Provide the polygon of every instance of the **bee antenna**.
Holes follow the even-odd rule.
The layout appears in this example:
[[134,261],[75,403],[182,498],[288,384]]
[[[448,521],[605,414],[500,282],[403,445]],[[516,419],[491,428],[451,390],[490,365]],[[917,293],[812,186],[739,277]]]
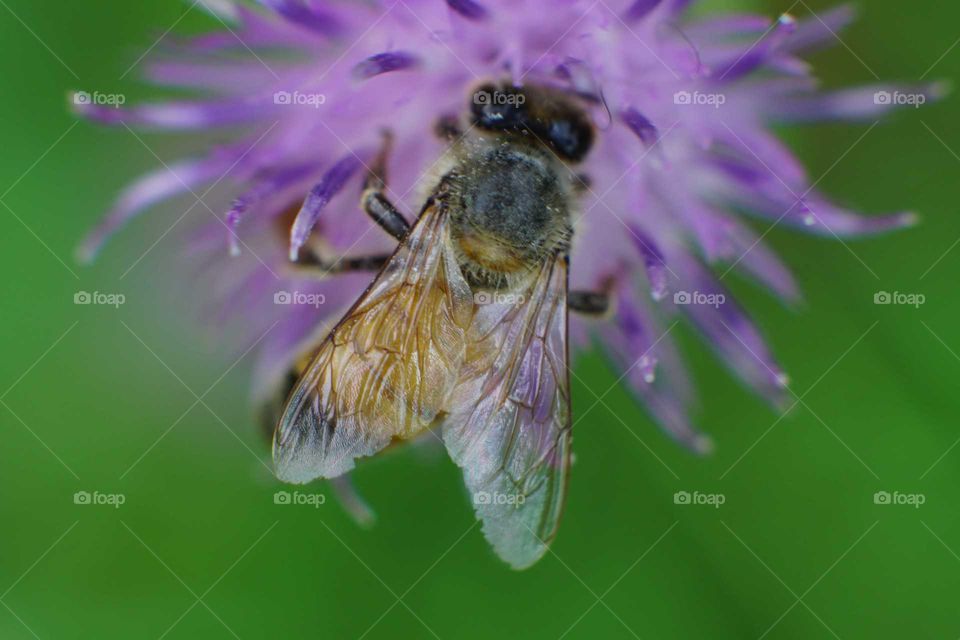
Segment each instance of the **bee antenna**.
[[606,119],[602,126],[598,124],[598,128],[601,130],[605,130],[609,128],[613,121],[612,113],[607,102],[602,88],[598,91],[599,97],[599,101],[606,115]]

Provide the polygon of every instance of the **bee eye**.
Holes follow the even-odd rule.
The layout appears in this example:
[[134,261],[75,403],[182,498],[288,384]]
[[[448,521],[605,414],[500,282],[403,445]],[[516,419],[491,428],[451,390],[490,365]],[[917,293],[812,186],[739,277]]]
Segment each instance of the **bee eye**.
[[514,133],[530,137],[554,150],[557,155],[570,162],[579,162],[585,157],[593,143],[593,130],[587,117],[577,106],[558,93],[535,87],[519,88],[508,85],[483,84],[473,93],[470,108],[472,124],[481,130]]
[[547,132],[547,138],[559,155],[570,161],[579,161],[585,156],[592,143],[592,131],[588,125],[567,120],[558,120],[550,123]]
[[513,88],[499,88],[492,85],[483,85],[473,93],[471,103],[471,115],[472,123],[479,128],[489,130],[522,130],[526,122],[525,98],[521,92]]

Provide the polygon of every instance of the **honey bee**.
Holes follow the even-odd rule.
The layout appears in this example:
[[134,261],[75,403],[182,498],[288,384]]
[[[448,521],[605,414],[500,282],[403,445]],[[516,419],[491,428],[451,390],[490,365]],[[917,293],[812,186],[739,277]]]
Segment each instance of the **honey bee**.
[[572,169],[589,151],[595,135],[584,105],[578,97],[547,87],[486,83],[473,92],[462,133],[457,119],[447,119],[436,127],[452,141],[415,223],[411,226],[385,196],[385,168],[390,147],[388,138],[365,180],[361,207],[400,242],[392,255],[338,259],[335,265],[308,250],[298,258],[301,266],[331,270],[364,269],[379,270],[369,287],[288,378],[289,394],[279,411],[273,438],[273,456],[277,477],[295,484],[341,476],[354,468],[356,460],[428,432],[440,433],[451,458],[461,467],[485,534],[499,556],[516,568],[528,567],[541,557],[554,537],[564,504],[571,450],[571,422],[567,335],[567,309],[603,314],[607,306],[605,294],[568,292],[568,266],[579,181]]

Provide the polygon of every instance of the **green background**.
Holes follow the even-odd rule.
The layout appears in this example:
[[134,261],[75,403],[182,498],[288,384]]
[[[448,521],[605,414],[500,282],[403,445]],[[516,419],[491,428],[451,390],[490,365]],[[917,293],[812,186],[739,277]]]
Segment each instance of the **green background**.
[[[165,277],[179,244],[168,235],[123,279],[118,278],[192,201],[179,201],[131,226],[91,269],[72,261],[72,249],[126,182],[158,161],[128,132],[77,124],[65,107],[65,91],[74,88],[145,95],[134,74],[118,78],[184,11],[186,5],[171,1],[70,3],[1,0],[0,223],[2,356],[0,360],[0,638],[226,638],[233,637],[438,638],[955,638],[960,636],[960,458],[958,416],[960,248],[948,253],[960,235],[960,134],[955,96],[919,112],[903,111],[871,131],[835,167],[831,167],[868,129],[859,125],[809,127],[785,133],[826,192],[862,211],[918,210],[923,225],[898,235],[844,245],[775,228],[768,237],[797,273],[807,301],[799,310],[787,310],[741,281],[732,286],[763,327],[803,400],[783,418],[739,386],[684,330],[681,336],[703,398],[700,421],[718,444],[714,456],[696,460],[662,436],[596,355],[581,360],[575,369],[576,458],[566,516],[553,552],[528,572],[512,572],[492,555],[474,522],[458,470],[442,455],[407,449],[364,467],[356,481],[380,517],[374,529],[359,529],[332,500],[318,509],[274,505],[266,450],[247,407],[249,360],[243,360],[208,391],[231,361],[196,328],[183,298],[189,283]],[[960,6],[928,0],[911,3],[871,0],[841,44],[813,59],[828,86],[884,80],[950,79],[960,70]],[[124,292],[128,302],[120,309],[72,304],[75,291]],[[74,505],[73,494],[80,490],[125,494],[123,507]],[[875,306],[878,290],[923,293],[923,307]],[[723,493],[723,507],[675,505],[674,492]],[[925,496],[921,507],[874,504],[878,490]],[[145,139],[166,162],[174,159],[181,141],[148,135]],[[744,6],[777,15],[788,2],[708,2],[707,7]],[[213,26],[196,8],[174,28],[181,33]],[[812,1],[792,8],[800,17],[830,5]]]

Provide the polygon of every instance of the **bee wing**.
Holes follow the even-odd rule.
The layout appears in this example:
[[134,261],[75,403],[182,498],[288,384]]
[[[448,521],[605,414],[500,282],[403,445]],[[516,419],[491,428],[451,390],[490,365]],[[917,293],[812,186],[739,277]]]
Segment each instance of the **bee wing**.
[[465,334],[473,312],[473,297],[457,266],[449,243],[446,213],[430,205],[373,283],[326,338],[289,396],[274,435],[273,455],[277,476],[287,482],[304,483],[319,477],[332,478],[353,469],[356,458],[374,454],[396,439],[408,439],[430,427],[448,402],[465,354]]
[[546,263],[521,303],[479,305],[467,339],[467,353],[448,417],[444,423],[444,440],[451,456],[462,469],[485,535],[499,556],[517,569],[529,567],[543,555],[556,532],[565,497],[571,438],[567,357],[566,260],[559,257]]

